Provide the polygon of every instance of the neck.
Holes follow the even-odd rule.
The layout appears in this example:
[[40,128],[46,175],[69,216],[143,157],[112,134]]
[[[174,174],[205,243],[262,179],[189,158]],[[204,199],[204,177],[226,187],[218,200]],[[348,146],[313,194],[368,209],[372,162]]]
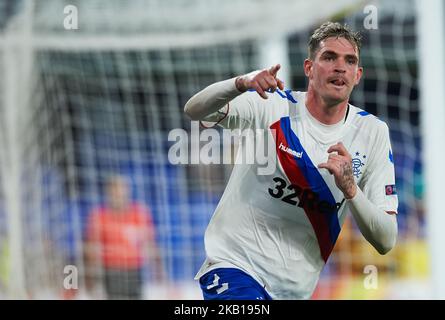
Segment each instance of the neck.
[[340,102],[330,103],[322,98],[311,86],[309,86],[306,97],[306,105],[309,112],[313,117],[322,123],[328,125],[336,124],[344,118],[348,104],[348,100],[342,101]]

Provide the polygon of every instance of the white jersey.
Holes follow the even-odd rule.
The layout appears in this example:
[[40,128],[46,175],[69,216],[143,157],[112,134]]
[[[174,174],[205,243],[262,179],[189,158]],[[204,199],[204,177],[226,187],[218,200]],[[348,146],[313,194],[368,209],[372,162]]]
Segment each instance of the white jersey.
[[[207,258],[196,276],[196,280],[210,270],[221,267],[234,267],[245,271],[262,284],[273,299],[309,299],[316,286],[320,273],[334,246],[348,210],[343,194],[337,187],[333,176],[325,169],[318,169],[317,165],[328,160],[328,147],[341,141],[353,158],[353,173],[358,185],[370,201],[383,210],[397,212],[398,200],[396,195],[394,169],[388,127],[384,122],[353,105],[349,105],[346,119],[332,126],[324,125],[314,119],[305,107],[305,92],[277,91],[264,100],[255,92],[247,92],[237,97],[224,108],[206,119],[217,120],[226,112],[226,117],[218,123],[225,128],[263,129],[267,137],[274,140],[274,151],[269,153],[270,160],[276,163],[272,174],[258,175],[258,164],[236,164],[228,184],[205,233],[205,245]],[[249,144],[255,143],[255,136],[250,136],[238,151],[238,157]]]

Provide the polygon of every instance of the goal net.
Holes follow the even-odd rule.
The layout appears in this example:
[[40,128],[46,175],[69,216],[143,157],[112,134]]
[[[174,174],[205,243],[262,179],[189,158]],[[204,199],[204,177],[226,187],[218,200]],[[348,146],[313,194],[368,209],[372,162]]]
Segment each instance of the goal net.
[[[330,19],[346,22],[362,32],[365,39],[361,55],[365,77],[352,96],[352,103],[387,121],[391,130],[400,206],[399,215],[400,235],[398,245],[388,256],[377,256],[359,233],[352,221],[348,221],[325,269],[313,298],[400,298],[426,296],[427,258],[423,230],[421,161],[418,157],[420,147],[415,16],[412,1],[379,1],[374,5],[378,14],[378,29],[366,29],[363,22],[367,14],[361,1],[346,0],[327,3],[320,1],[246,1],[66,0],[13,1],[0,0],[0,276],[0,297],[53,298],[108,298],[107,289],[127,292],[136,287],[142,288],[142,297],[149,299],[201,299],[199,287],[193,278],[204,258],[203,234],[232,170],[232,165],[172,164],[168,159],[170,131],[181,128],[190,134],[193,125],[183,113],[184,104],[194,93],[211,83],[267,66],[279,56],[284,67],[282,71],[288,88],[304,91],[306,83],[301,64],[306,56],[308,34],[321,22]],[[118,190],[110,196],[107,181],[117,175],[127,182],[129,201],[137,205],[130,222],[121,217],[102,222],[105,205],[121,196]],[[378,272],[378,286],[366,285],[370,270]],[[119,288],[107,288],[106,277],[116,277]],[[146,234],[143,249],[134,244],[139,233]],[[143,224],[152,226],[146,229],[135,223],[140,214],[148,217]],[[138,269],[137,275],[127,272]]]

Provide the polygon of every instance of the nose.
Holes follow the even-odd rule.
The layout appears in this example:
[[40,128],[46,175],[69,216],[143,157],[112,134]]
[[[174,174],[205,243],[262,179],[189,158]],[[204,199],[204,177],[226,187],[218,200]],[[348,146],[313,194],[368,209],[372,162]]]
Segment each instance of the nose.
[[345,68],[344,68],[341,66],[336,66],[334,70],[336,73],[344,73],[346,72]]
[[336,62],[334,66],[334,71],[338,73],[344,73],[346,72],[345,63],[344,59],[339,58],[341,59],[336,59]]

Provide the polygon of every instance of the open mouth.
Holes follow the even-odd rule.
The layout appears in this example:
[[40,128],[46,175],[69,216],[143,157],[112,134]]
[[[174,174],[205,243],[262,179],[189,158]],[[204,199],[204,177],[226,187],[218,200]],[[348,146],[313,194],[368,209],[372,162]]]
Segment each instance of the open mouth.
[[345,81],[341,79],[334,79],[330,81],[328,81],[332,84],[338,87],[342,87],[346,85]]

